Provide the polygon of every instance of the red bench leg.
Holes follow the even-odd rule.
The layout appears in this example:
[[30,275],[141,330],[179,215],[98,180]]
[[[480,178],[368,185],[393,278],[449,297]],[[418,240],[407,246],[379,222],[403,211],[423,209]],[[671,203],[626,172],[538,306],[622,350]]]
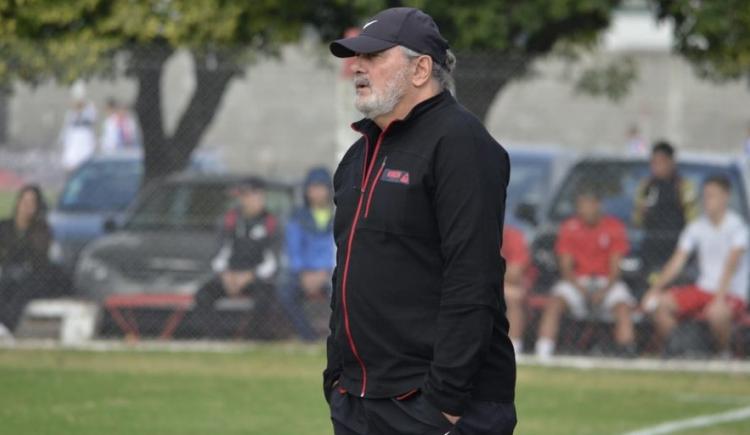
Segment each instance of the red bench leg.
[[129,338],[137,340],[141,337],[140,336],[137,320],[136,322],[135,316],[132,309],[128,309],[124,311],[124,316],[130,325],[133,336]]
[[137,340],[139,337],[137,326],[132,318],[132,315],[128,315],[129,318],[126,318],[118,307],[108,307],[108,311],[120,329],[125,334],[126,338],[135,339]]
[[160,339],[164,340],[172,338],[174,332],[181,322],[185,314],[186,309],[179,308],[174,310],[167,320],[161,334],[160,335]]

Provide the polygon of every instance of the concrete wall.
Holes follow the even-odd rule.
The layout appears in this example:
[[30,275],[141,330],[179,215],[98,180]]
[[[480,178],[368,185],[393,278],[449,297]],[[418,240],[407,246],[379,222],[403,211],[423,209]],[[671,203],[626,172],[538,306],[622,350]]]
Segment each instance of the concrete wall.
[[729,83],[720,85],[698,79],[688,64],[681,59],[662,52],[645,51],[603,54],[590,62],[606,62],[614,56],[629,55],[637,61],[639,78],[626,98],[616,102],[574,93],[565,62],[552,60],[539,63],[533,79],[513,83],[498,98],[487,118],[488,129],[499,139],[508,143],[551,143],[582,150],[603,149],[625,149],[626,133],[631,125],[637,125],[643,138],[649,142],[666,137],[680,147],[693,150],[714,150],[729,153],[739,153],[743,142],[749,133],[747,129],[750,124],[750,90],[744,82]]
[[[329,59],[319,47],[295,46],[285,48],[280,59],[267,59],[250,66],[244,76],[236,79],[230,84],[212,124],[204,135],[202,148],[218,151],[230,168],[238,172],[253,172],[287,178],[300,178],[310,165],[334,166],[337,153],[337,118],[342,112],[336,110],[337,63]],[[57,139],[71,96],[69,89],[50,83],[33,88],[18,83],[9,102],[8,148],[19,150],[36,149],[52,153],[61,152]],[[173,129],[194,88],[191,58],[182,52],[168,62],[162,81],[164,122],[168,132]],[[100,110],[100,122],[105,101],[111,95],[131,105],[135,99],[136,83],[130,79],[121,79],[114,81],[95,80],[86,84],[87,96]],[[345,123],[353,121],[357,115],[353,115]]]
[[[737,152],[747,133],[747,125],[750,120],[750,90],[742,83],[719,85],[698,80],[685,62],[664,52],[619,52],[602,53],[594,62],[625,54],[634,56],[638,62],[640,78],[629,96],[618,103],[575,94],[566,73],[568,67],[558,59],[539,62],[536,76],[512,84],[498,97],[488,116],[487,126],[498,139],[507,144],[545,143],[580,149],[618,149],[624,147],[626,131],[631,124],[638,125],[646,141],[665,136],[684,148]],[[250,67],[246,75],[231,84],[213,123],[204,137],[204,146],[219,150],[231,169],[298,179],[310,165],[322,164],[333,167],[338,156],[356,136],[348,130],[348,124],[359,117],[352,108],[350,86],[340,77],[339,64],[317,46],[286,47],[281,58],[262,61]],[[70,95],[68,89],[48,84],[34,89],[19,84],[9,102],[8,148],[57,151],[55,142]],[[181,54],[170,61],[163,79],[164,110],[167,128],[172,128],[194,86],[188,55]],[[121,79],[116,81],[94,81],[88,84],[88,95],[101,108],[107,96],[113,95],[127,102],[133,102],[136,84],[130,79]]]

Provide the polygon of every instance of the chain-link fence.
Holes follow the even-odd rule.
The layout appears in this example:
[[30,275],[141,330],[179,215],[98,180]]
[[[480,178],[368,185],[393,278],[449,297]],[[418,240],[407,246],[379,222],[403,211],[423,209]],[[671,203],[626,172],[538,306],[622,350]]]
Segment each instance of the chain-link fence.
[[[729,160],[699,158],[692,156],[670,156],[671,150],[666,143],[660,143],[650,157],[577,157],[542,209],[543,217],[539,218],[532,200],[524,200],[522,194],[509,221],[518,228],[526,228],[530,238],[529,262],[524,264],[523,234],[505,236],[508,251],[506,259],[524,267],[518,276],[517,286],[529,289],[521,300],[509,300],[511,317],[518,317],[516,339],[538,353],[549,352],[551,338],[560,352],[631,356],[641,354],[675,356],[706,357],[720,353],[744,356],[747,343],[747,268],[741,258],[736,268],[729,264],[732,250],[743,257],[747,242],[745,182],[745,166]],[[524,177],[530,170],[523,163],[515,165],[516,178]],[[726,311],[714,318],[712,301]],[[717,288],[723,288],[727,299],[714,296]],[[732,276],[722,283],[722,273]],[[523,308],[514,311],[512,306],[518,304]],[[722,319],[726,322],[722,328],[717,323]]]
[[[113,84],[91,81],[88,94],[78,84],[72,93],[72,104],[62,103],[59,90],[41,89],[34,95],[65,113],[44,151],[13,147],[13,159],[3,159],[4,209],[7,218],[0,228],[0,319],[5,337],[123,338],[247,340],[320,339],[326,336],[335,253],[332,234],[333,209],[330,174],[346,138],[329,126],[350,123],[351,101],[337,101],[336,86],[350,86],[335,65],[308,61],[299,53],[241,70],[207,55],[163,69],[173,54],[155,50]],[[567,144],[541,149],[522,146],[523,138],[511,141],[512,174],[508,194],[504,254],[507,260],[506,295],[512,337],[520,352],[620,355],[711,356],[724,353],[744,358],[750,341],[750,316],[742,302],[747,299],[746,237],[748,172],[745,163],[717,155],[696,157],[665,147],[651,157],[648,143],[633,132],[628,155],[614,145],[607,156],[572,150]],[[458,97],[483,115],[492,131],[501,133],[508,103],[495,97],[533,62],[459,53]],[[714,187],[725,194],[733,225],[711,233],[710,220],[723,216],[703,193]],[[659,278],[676,251],[690,257],[670,281]],[[7,113],[20,138],[31,125],[11,118],[28,116],[21,103]],[[713,305],[711,282],[719,282],[727,297]],[[296,88],[288,81],[312,76],[314,85]],[[223,146],[204,149],[205,137],[222,138]],[[40,153],[60,157],[35,163],[26,157]],[[576,116],[566,117],[566,129],[579,130]],[[570,85],[564,83],[549,93],[566,94]],[[288,99],[279,101],[277,90],[291,89]],[[180,78],[188,81],[192,96],[179,86]],[[24,183],[42,183],[42,189],[22,188]],[[262,81],[265,92],[251,86],[253,80]],[[304,147],[307,141],[326,145]]]

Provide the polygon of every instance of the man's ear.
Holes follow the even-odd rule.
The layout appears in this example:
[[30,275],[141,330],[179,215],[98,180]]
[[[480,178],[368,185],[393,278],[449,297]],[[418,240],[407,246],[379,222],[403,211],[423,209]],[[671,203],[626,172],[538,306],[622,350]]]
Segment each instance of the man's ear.
[[415,87],[421,87],[428,83],[432,75],[433,61],[431,57],[427,55],[423,55],[418,58],[415,63],[415,69],[412,78],[412,82]]

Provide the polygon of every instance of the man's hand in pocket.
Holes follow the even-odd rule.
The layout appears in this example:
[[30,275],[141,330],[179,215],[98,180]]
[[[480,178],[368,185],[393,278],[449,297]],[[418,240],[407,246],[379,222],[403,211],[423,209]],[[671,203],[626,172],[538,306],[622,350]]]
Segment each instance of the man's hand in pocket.
[[443,414],[447,420],[451,422],[451,424],[455,425],[459,421],[461,417],[459,416],[454,416],[443,412]]

